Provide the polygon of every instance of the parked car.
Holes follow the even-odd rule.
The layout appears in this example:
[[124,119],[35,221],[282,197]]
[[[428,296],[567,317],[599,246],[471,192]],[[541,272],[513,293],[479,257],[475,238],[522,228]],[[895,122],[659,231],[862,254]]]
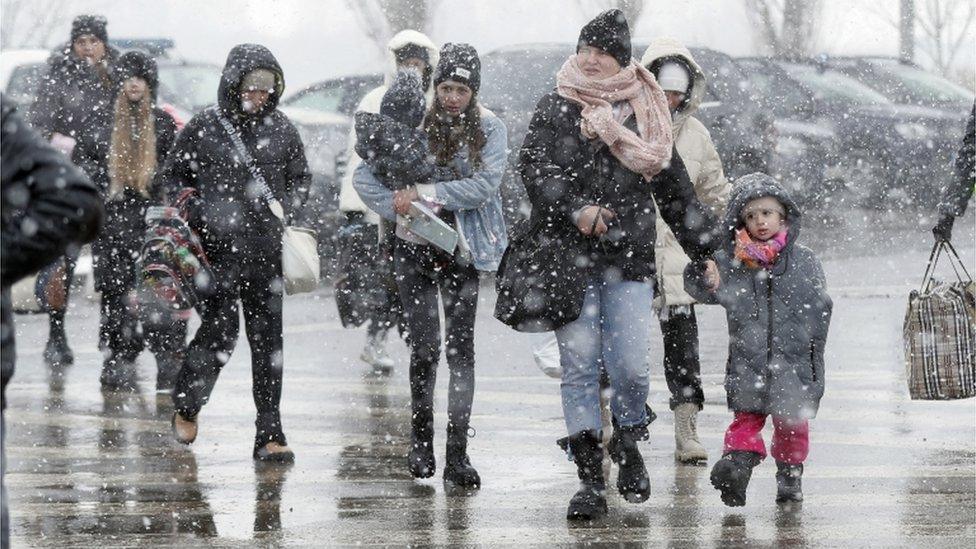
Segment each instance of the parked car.
[[30,105],[35,97],[37,87],[47,71],[47,60],[51,52],[47,50],[37,49],[14,49],[0,51],[0,85],[9,99],[22,108]]
[[383,83],[383,77],[380,73],[348,76],[327,80],[313,84],[291,94],[282,101],[282,106],[291,107],[299,107],[307,109],[340,114],[351,117],[360,100],[370,91]]
[[[207,106],[216,102],[217,89],[222,70],[217,64],[190,61],[172,57],[168,50],[172,47],[172,41],[164,39],[120,39],[110,41],[110,45],[122,51],[137,49],[156,56],[159,72],[158,102],[160,107],[171,114],[180,129],[195,114]],[[6,92],[16,104],[24,107],[33,103],[39,83],[47,73],[47,60],[52,52],[48,50],[5,50],[0,53],[0,79]]]
[[382,74],[370,75],[358,75],[332,79],[311,85],[291,94],[280,103],[280,108],[295,124],[302,138],[313,179],[313,183],[303,216],[303,223],[317,231],[320,254],[322,258],[322,275],[328,277],[334,273],[335,263],[335,240],[340,221],[338,209],[339,182],[345,163],[344,157],[355,108],[364,95],[383,82]]
[[836,70],[816,61],[789,61],[766,58],[745,58],[737,60],[749,76],[753,91],[765,107],[783,116],[831,128],[836,132],[841,146],[840,162],[846,184],[857,203],[879,207],[915,205],[931,205],[950,173],[951,159],[956,142],[956,118],[936,109],[896,104],[877,91]]
[[[879,92],[896,103],[939,109],[957,115],[963,122],[971,110],[974,100],[974,92],[938,75],[924,70],[913,64],[903,62],[893,57],[832,57],[824,57],[825,63]],[[965,124],[959,124],[958,137],[961,139]]]

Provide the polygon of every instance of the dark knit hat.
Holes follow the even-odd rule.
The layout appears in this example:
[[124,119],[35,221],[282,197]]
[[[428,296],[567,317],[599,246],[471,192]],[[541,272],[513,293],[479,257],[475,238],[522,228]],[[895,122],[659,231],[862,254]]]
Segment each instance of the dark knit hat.
[[421,45],[413,43],[408,43],[402,47],[393,51],[397,63],[401,63],[407,59],[414,58],[420,59],[429,65],[430,63],[430,56],[427,48]]
[[129,51],[120,56],[116,62],[115,69],[118,80],[121,86],[129,77],[138,77],[144,80],[147,84],[153,99],[157,98],[156,97],[158,86],[158,70],[156,61],[150,56],[140,51]]
[[426,112],[426,98],[422,88],[420,76],[409,70],[402,70],[397,72],[394,80],[382,98],[380,114],[388,116],[396,121],[412,128],[420,127]]
[[628,24],[622,11],[618,9],[610,9],[600,14],[584,26],[581,31],[578,40],[577,53],[582,46],[587,45],[600,48],[615,58],[622,67],[628,66],[632,58],[631,36]]
[[71,41],[73,42],[82,35],[88,34],[93,35],[104,43],[108,43],[107,26],[107,21],[105,17],[98,15],[79,15],[72,21],[71,36]]
[[465,84],[476,94],[480,86],[480,77],[481,66],[480,59],[476,50],[473,46],[463,43],[446,43],[440,51],[440,59],[435,73],[434,82],[435,87],[446,80],[452,80]]

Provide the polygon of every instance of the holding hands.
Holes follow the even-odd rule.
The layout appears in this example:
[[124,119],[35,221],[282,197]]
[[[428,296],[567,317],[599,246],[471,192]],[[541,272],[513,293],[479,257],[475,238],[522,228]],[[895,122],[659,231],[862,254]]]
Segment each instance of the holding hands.
[[714,292],[719,288],[721,282],[721,278],[715,261],[710,259],[704,262],[703,275],[707,290]]

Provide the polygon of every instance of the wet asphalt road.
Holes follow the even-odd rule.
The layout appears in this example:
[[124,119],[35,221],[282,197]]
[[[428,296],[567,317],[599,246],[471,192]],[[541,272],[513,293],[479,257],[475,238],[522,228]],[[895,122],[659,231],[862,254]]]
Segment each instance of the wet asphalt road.
[[[611,493],[609,517],[587,525],[567,525],[564,508],[576,487],[575,469],[554,443],[563,433],[557,381],[543,376],[530,360],[531,337],[513,332],[491,318],[494,294],[487,286],[482,295],[476,330],[477,382],[470,453],[485,485],[476,494],[447,493],[439,477],[414,482],[405,470],[409,414],[405,347],[396,342],[397,367],[392,377],[371,376],[357,358],[365,334],[340,328],[330,290],[286,299],[284,422],[297,462],[290,468],[256,466],[251,458],[253,422],[248,349],[243,338],[200,417],[200,436],[189,449],[170,440],[171,403],[154,393],[154,361],[148,352],[139,358],[140,390],[122,394],[98,391],[97,305],[79,297],[69,313],[69,336],[77,356],[76,364],[57,376],[41,363],[46,317],[18,316],[18,370],[8,390],[7,475],[14,547],[311,547],[349,545],[569,546],[595,544],[660,547],[975,547],[976,535],[976,401],[914,402],[907,400],[900,331],[908,292],[921,277],[930,237],[913,217],[867,214],[862,217],[809,219],[802,240],[822,255],[836,309],[827,348],[827,389],[818,418],[811,423],[811,451],[804,480],[805,503],[787,508],[775,505],[775,466],[770,459],[755,470],[746,508],[725,508],[708,482],[708,467],[674,464],[672,420],[661,366],[659,328],[655,325],[651,404],[660,416],[642,448],[651,477],[651,500],[636,506]],[[721,385],[727,338],[722,310],[706,306],[699,311],[706,405],[698,427],[712,462],[720,455],[722,433],[730,418]],[[957,222],[956,241],[969,265],[974,265],[973,214]],[[439,378],[436,423],[439,466],[443,461],[446,391],[444,373]]]

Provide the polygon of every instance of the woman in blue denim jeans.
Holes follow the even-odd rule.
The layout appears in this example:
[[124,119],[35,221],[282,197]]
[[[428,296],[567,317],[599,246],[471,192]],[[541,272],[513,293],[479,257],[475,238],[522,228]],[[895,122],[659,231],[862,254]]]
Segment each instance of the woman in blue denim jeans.
[[[645,404],[647,398],[651,323],[655,322],[651,281],[654,275],[655,203],[692,258],[701,260],[710,253],[699,236],[709,218],[696,199],[684,165],[673,149],[670,115],[663,91],[646,69],[631,59],[630,32],[620,10],[608,10],[586,25],[580,35],[576,54],[570,57],[557,75],[557,89],[540,99],[519,157],[519,167],[533,208],[529,232],[515,240],[508,253],[540,263],[528,268],[546,297],[544,304],[530,298],[512,297],[526,326],[556,331],[562,368],[562,403],[569,439],[568,448],[577,466],[581,486],[570,502],[567,519],[593,519],[606,513],[605,482],[601,465],[600,368],[609,376],[614,431],[610,444],[611,457],[620,465],[617,488],[628,501],[641,502],[649,498],[649,479],[636,441],[648,438],[647,427],[653,418]],[[520,246],[536,249],[538,253],[521,253]]]

